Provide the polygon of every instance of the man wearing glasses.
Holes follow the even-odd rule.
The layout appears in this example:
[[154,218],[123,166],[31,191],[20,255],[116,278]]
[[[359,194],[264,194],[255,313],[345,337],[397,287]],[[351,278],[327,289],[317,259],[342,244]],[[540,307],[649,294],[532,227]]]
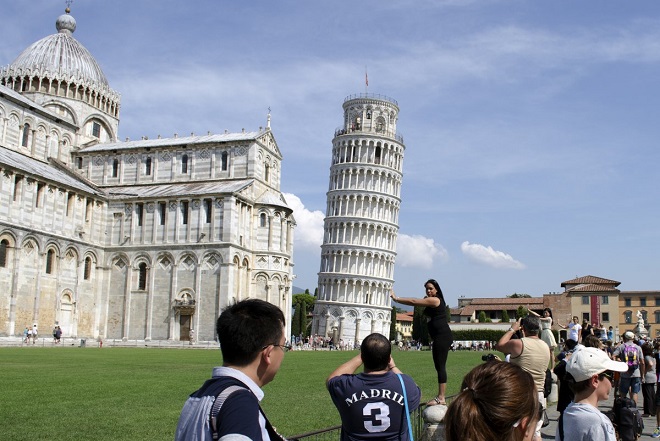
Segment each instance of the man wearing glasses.
[[227,307],[218,318],[216,327],[224,364],[213,369],[212,379],[206,381],[203,386],[189,397],[184,406],[176,430],[175,440],[282,440],[269,422],[259,404],[264,395],[261,387],[272,381],[279,369],[286,351],[291,348],[285,344],[285,319],[281,309],[267,302],[256,299],[248,299]]
[[576,350],[567,362],[565,381],[568,381],[575,394],[574,400],[565,410],[560,418],[555,438],[556,441],[571,440],[591,440],[616,441],[614,428],[609,418],[598,409],[598,402],[608,399],[612,386],[612,371],[621,372],[628,372],[628,365],[624,362],[611,360],[605,352],[596,348],[586,347]]

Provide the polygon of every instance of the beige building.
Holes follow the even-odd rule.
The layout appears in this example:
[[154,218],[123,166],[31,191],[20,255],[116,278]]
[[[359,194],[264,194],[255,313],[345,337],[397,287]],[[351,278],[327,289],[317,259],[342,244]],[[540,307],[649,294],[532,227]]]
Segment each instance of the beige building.
[[222,307],[248,297],[264,299],[281,307],[290,323],[293,231],[295,220],[280,190],[282,154],[271,131],[269,114],[264,128],[253,131],[118,142],[120,100],[91,54],[72,36],[77,23],[68,12],[57,19],[57,33],[41,39],[23,51],[12,63],[0,70],[0,336],[20,335],[25,327],[37,325],[42,335],[58,324],[66,336],[132,340],[187,340],[192,329],[198,340],[215,340],[214,324]]
[[402,340],[411,340],[412,338],[413,316],[413,312],[406,313],[396,313],[396,322],[395,327],[397,335],[395,336],[390,336],[391,339]]
[[641,317],[650,337],[660,337],[660,291],[620,291],[618,281],[588,275],[561,282],[562,292],[544,294],[542,297],[522,298],[460,298],[458,308],[451,308],[452,323],[477,323],[481,311],[494,323],[500,322],[502,318],[502,311],[506,310],[511,320],[515,317],[515,312],[520,305],[539,313],[548,306],[553,312],[553,329],[558,330],[561,337],[565,338],[566,332],[560,329],[556,324],[566,325],[576,315],[581,323],[585,320],[599,328],[607,330],[611,327],[615,341],[624,332],[628,330],[634,331]]

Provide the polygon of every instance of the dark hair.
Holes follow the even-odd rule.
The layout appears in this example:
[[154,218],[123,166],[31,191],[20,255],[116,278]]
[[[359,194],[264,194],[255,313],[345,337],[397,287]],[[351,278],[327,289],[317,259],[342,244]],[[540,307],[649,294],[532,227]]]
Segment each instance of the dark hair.
[[594,335],[588,334],[583,340],[583,345],[586,347],[591,347],[600,349],[603,345],[602,341],[597,337]]
[[649,343],[651,342],[648,342],[641,346],[644,357],[645,356],[653,356],[653,346]]
[[443,301],[444,303],[444,296],[440,287],[437,281],[433,279],[430,279],[426,281],[423,286],[426,287],[427,284],[432,284],[438,293],[438,297],[440,297]]
[[540,319],[537,317],[528,315],[521,320],[521,325],[524,329],[526,335],[539,335],[540,331]]
[[389,363],[391,352],[391,343],[384,335],[377,333],[372,333],[365,338],[362,343],[360,348],[361,352],[361,356],[365,370],[372,371],[377,371],[386,369]]
[[259,299],[247,299],[225,308],[218,319],[216,328],[223,357],[223,362],[238,366],[245,366],[252,362],[263,347],[272,344],[279,344],[282,337],[285,324],[284,314],[277,306]]
[[548,307],[547,307],[543,309],[543,313],[548,312],[550,318],[551,317],[552,319],[552,310]]
[[539,417],[539,407],[538,394],[531,375],[518,366],[504,362],[490,362],[478,365],[465,376],[461,386],[461,392],[451,401],[444,419],[446,441],[515,441],[523,439],[524,433],[516,429],[523,418],[528,418],[528,424],[535,424]]
[[[591,378],[578,382],[574,378],[571,374],[567,372],[564,377],[564,380],[568,386],[571,391],[575,394],[577,394],[589,389],[591,382]],[[600,378],[600,373],[599,376]]]
[[578,342],[572,339],[568,339],[564,341],[564,346],[565,350],[571,351],[577,346]]

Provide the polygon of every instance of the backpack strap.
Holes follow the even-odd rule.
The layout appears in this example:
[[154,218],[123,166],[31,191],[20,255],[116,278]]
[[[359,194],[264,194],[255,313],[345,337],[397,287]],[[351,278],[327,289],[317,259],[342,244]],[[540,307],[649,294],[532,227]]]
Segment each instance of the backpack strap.
[[217,430],[217,417],[220,411],[222,406],[228,397],[233,393],[240,390],[249,390],[244,387],[233,385],[234,386],[229,386],[217,395],[213,405],[211,409],[210,420],[210,426],[213,440],[218,440],[219,438]]

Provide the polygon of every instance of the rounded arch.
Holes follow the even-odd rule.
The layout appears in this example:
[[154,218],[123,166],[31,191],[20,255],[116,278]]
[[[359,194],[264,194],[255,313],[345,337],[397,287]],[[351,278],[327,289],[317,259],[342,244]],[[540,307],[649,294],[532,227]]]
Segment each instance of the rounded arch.
[[189,251],[185,251],[181,253],[180,253],[177,258],[176,260],[178,265],[185,264],[183,263],[191,264],[190,260],[191,261],[195,264],[193,265],[199,265],[199,257],[193,252]]
[[150,268],[152,265],[152,261],[151,257],[148,253],[144,252],[139,252],[139,253],[133,256],[132,265],[134,268],[138,268],[139,264],[142,263],[146,263]]
[[91,122],[98,121],[101,125],[108,135],[110,141],[116,141],[116,135],[112,129],[112,124],[104,114],[98,113],[94,113],[87,116],[82,123],[82,127],[84,127]]
[[15,234],[12,230],[2,230],[4,231],[0,231],[0,240],[8,240],[9,244],[11,247],[15,247],[17,242],[17,238]]
[[194,304],[195,302],[195,293],[193,289],[189,288],[183,288],[176,294],[176,299],[184,304]]
[[216,251],[212,250],[208,250],[203,253],[201,257],[201,261],[211,267],[214,267],[218,265],[222,265],[223,261],[224,261],[222,255]]
[[79,125],[80,121],[79,120],[78,115],[74,108],[67,103],[56,99],[50,99],[42,104],[43,107],[47,108],[54,108],[56,113],[61,114],[63,108],[67,114],[66,116],[71,118],[72,122],[76,125]]

